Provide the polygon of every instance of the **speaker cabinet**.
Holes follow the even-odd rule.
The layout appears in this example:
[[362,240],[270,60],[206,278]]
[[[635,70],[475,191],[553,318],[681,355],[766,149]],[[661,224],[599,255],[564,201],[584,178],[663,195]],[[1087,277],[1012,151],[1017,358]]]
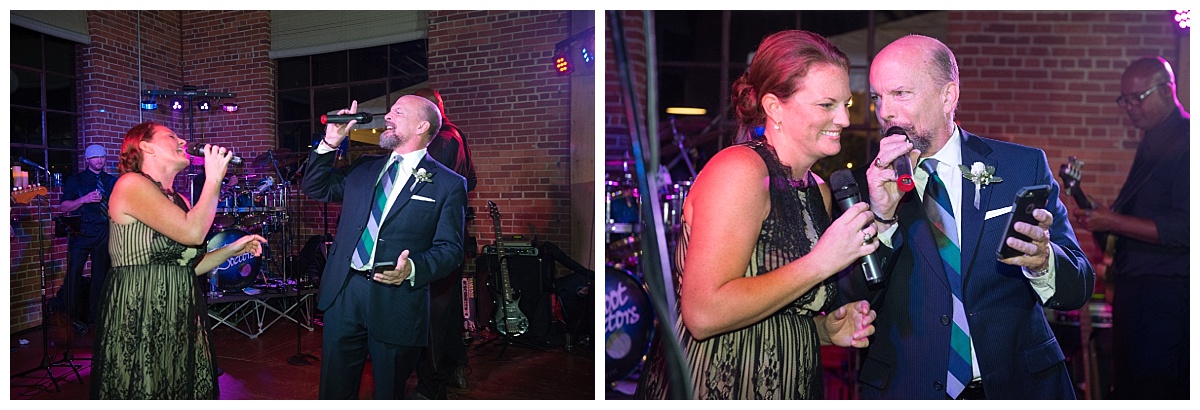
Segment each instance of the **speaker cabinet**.
[[[528,331],[512,339],[542,345],[561,345],[563,341],[561,335],[556,337],[552,335],[551,308],[552,261],[545,260],[539,256],[507,255],[505,259],[507,263],[510,286],[519,298],[518,307],[521,313],[525,315],[529,322]],[[499,311],[500,279],[501,274],[497,255],[484,253],[476,259],[477,283],[486,283],[486,291],[476,291],[480,325],[496,330],[491,323]]]

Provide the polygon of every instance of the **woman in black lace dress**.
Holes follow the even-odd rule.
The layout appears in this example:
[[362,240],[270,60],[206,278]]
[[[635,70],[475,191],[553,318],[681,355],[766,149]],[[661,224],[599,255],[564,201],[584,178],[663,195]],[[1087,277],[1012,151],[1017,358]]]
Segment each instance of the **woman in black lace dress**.
[[248,235],[227,246],[206,254],[204,242],[215,215],[219,186],[232,155],[224,148],[208,145],[204,150],[206,174],[211,175],[194,207],[170,186],[177,173],[190,163],[184,149],[186,143],[167,127],[151,122],[146,122],[129,129],[122,144],[119,168],[122,174],[116,183],[110,198],[110,248],[112,267],[104,284],[94,346],[90,397],[100,399],[216,399],[218,392],[213,354],[206,326],[205,301],[194,279],[232,257],[246,253],[260,255],[265,241],[261,236]]
[[[751,141],[725,149],[713,157],[697,177],[683,207],[682,232],[673,266],[680,311],[676,330],[687,364],[693,399],[819,399],[823,397],[820,344],[866,347],[875,315],[865,301],[834,308],[835,287],[830,277],[878,247],[872,215],[865,203],[853,206],[836,220],[830,222],[830,189],[809,169],[816,161],[840,152],[840,131],[849,123],[848,59],[823,37],[794,29],[764,38],[747,73],[735,83],[733,101],[743,128],[764,130]],[[652,354],[642,375],[638,397],[665,398],[668,382],[663,354]]]

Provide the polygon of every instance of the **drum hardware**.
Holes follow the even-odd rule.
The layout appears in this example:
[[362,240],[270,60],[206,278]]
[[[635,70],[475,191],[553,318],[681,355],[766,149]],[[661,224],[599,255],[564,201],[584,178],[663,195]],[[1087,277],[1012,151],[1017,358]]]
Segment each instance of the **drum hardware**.
[[648,291],[644,283],[628,271],[606,265],[605,294],[605,356],[606,382],[612,384],[630,375],[642,365],[649,351],[657,322]]

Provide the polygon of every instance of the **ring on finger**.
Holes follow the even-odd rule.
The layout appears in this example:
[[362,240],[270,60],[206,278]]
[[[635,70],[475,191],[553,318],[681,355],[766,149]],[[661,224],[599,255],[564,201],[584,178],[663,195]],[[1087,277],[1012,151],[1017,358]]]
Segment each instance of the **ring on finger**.
[[869,234],[870,233],[863,232],[863,244],[866,245],[870,244],[873,240],[874,239],[873,235]]
[[875,158],[873,162],[875,167],[880,168],[884,168],[886,167],[882,164],[880,162],[879,157]]

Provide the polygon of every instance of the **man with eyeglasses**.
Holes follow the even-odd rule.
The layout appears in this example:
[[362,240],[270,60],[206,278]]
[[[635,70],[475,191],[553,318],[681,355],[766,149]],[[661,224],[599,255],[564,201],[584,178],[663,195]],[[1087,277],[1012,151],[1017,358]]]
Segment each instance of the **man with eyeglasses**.
[[1136,60],[1123,72],[1117,104],[1125,111],[1133,125],[1145,132],[1124,185],[1111,207],[1075,211],[1080,227],[1100,234],[1098,241],[1109,235],[1116,236],[1114,259],[1106,278],[1113,283],[1114,399],[1189,399],[1189,393],[1189,196],[1189,160],[1190,116],[1177,99],[1175,78],[1171,66],[1165,59],[1156,56]]

